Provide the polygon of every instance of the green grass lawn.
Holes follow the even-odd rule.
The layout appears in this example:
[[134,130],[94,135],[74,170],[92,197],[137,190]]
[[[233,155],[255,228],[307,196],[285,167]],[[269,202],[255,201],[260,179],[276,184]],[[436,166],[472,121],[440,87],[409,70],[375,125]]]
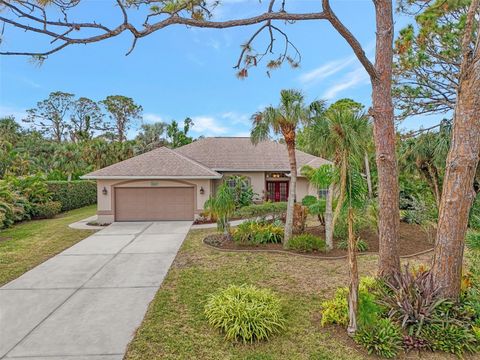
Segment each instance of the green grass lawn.
[[96,210],[96,205],[93,205],[63,213],[52,219],[26,221],[18,224],[8,229],[0,231],[0,286],[18,277],[27,271],[69,247],[93,233],[91,230],[79,230],[68,228],[69,224],[88,217],[94,215]]
[[[220,252],[206,247],[200,242],[209,230],[196,230],[190,232],[164,282],[150,306],[143,322],[129,346],[126,359],[234,359],[255,360],[293,359],[362,359],[367,357],[366,352],[349,339],[345,331],[337,327],[322,328],[320,324],[321,314],[320,301],[332,295],[335,288],[347,284],[348,272],[346,260],[318,260],[278,254],[230,253]],[[283,299],[283,307],[288,321],[286,331],[267,342],[245,345],[225,341],[221,334],[209,327],[203,313],[205,301],[209,294],[232,283],[238,284],[247,283],[272,289]],[[374,274],[376,270],[377,256],[365,256],[358,260],[361,274]],[[418,260],[423,262],[428,258]]]

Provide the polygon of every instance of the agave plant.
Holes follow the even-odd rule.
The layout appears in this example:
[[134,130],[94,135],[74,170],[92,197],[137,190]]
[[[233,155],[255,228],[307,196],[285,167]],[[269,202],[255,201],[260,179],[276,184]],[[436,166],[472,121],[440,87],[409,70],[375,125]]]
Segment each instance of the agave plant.
[[440,297],[441,288],[435,286],[430,271],[419,271],[415,273],[409,269],[408,263],[402,272],[395,275],[392,280],[385,283],[387,288],[382,297],[381,304],[389,308],[389,317],[401,324],[402,328],[408,329],[411,336],[415,330],[415,335],[418,336],[424,324],[435,321],[435,311],[440,305],[444,304],[447,300]]

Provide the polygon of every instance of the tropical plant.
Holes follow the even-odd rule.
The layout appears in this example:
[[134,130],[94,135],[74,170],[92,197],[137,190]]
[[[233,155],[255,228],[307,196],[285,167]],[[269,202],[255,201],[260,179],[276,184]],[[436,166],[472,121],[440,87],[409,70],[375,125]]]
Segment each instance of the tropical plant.
[[304,103],[304,97],[301,92],[294,90],[282,90],[280,96],[280,105],[276,108],[271,106],[266,108],[261,112],[255,113],[252,117],[253,126],[251,132],[252,143],[256,144],[270,137],[271,130],[276,135],[281,134],[286,145],[290,166],[290,181],[287,205],[287,213],[285,227],[284,246],[288,247],[288,242],[292,236],[293,232],[293,219],[294,205],[296,194],[297,168],[295,141],[296,143],[296,133],[300,126],[307,123],[308,119],[308,112]]
[[233,240],[237,243],[243,245],[257,245],[271,243],[281,243],[283,238],[284,228],[277,223],[272,223],[263,221],[249,220],[238,225],[232,232]]
[[176,148],[190,143],[194,140],[187,135],[189,131],[194,124],[192,119],[186,118],[183,123],[183,129],[180,129],[177,121],[173,120],[170,124],[167,125],[166,130],[167,137],[172,148]]
[[233,175],[226,178],[225,182],[229,185],[232,191],[237,209],[246,206],[253,204],[253,200],[254,194],[253,189],[250,183],[247,178],[248,177],[237,175]]
[[241,341],[245,343],[264,340],[268,340],[271,336],[278,333],[285,328],[286,322],[285,318],[282,312],[282,308],[280,300],[274,293],[267,289],[259,289],[252,285],[232,285],[211,295],[207,300],[205,307],[205,314],[209,324],[223,332],[227,340],[234,341]]
[[298,251],[303,252],[308,252],[319,251],[323,252],[326,251],[326,247],[325,240],[317,236],[310,234],[309,233],[293,236],[289,243],[289,249]]
[[228,237],[230,236],[230,227],[229,220],[234,213],[235,209],[235,203],[233,195],[231,190],[228,185],[224,183],[219,187],[215,196],[211,197],[205,203],[204,207],[213,213],[217,221],[217,228],[219,231],[223,231],[224,235]]
[[366,348],[369,354],[373,354],[386,358],[395,358],[402,348],[402,343],[403,337],[400,328],[394,323],[390,319],[382,318],[370,326],[361,328],[355,336],[355,341]]
[[408,330],[409,335],[413,335],[418,336],[421,332],[424,325],[433,322],[436,309],[447,301],[440,297],[440,290],[435,284],[429,271],[411,271],[407,264],[402,272],[395,275],[391,282],[385,282],[388,290],[384,292],[381,303],[389,309],[389,317],[401,324],[401,327]]
[[[360,252],[364,252],[368,250],[368,245],[363,239],[359,238],[357,238],[356,243],[356,250]],[[348,240],[345,238],[344,238],[337,242],[337,248],[343,250],[348,250]]]

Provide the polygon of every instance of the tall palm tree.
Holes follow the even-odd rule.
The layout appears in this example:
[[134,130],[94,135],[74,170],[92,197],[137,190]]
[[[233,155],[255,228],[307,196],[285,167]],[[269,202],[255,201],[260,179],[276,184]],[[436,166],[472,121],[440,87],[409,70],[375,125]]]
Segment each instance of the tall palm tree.
[[256,144],[269,138],[272,132],[276,135],[282,135],[286,144],[290,166],[290,180],[284,240],[284,246],[287,246],[289,240],[292,236],[293,228],[293,216],[296,193],[297,169],[296,155],[295,151],[296,145],[296,134],[297,130],[302,124],[306,124],[308,120],[308,111],[304,103],[304,97],[300,91],[294,90],[282,90],[280,96],[280,103],[278,107],[269,106],[262,111],[255,113],[252,117],[253,126],[251,132],[252,143]]
[[315,149],[317,153],[326,157],[332,159],[339,172],[339,178],[337,186],[339,193],[331,225],[332,230],[340,214],[341,207],[346,196],[348,172],[350,164],[353,160],[360,162],[364,160],[364,155],[368,140],[371,133],[367,117],[362,112],[356,112],[346,109],[330,109],[325,112],[315,119],[314,123],[307,133],[307,137],[306,141],[311,149]]

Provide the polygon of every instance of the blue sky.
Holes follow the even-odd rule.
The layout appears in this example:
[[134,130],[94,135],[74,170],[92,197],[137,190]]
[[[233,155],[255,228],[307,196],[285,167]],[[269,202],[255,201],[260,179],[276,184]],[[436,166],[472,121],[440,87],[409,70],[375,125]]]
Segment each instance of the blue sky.
[[[25,110],[35,106],[36,102],[46,98],[50,92],[59,90],[101,101],[108,95],[119,94],[131,97],[144,108],[143,122],[180,120],[190,116],[194,121],[193,136],[245,136],[249,134],[251,114],[268,105],[277,105],[280,89],[295,88],[303,91],[308,101],[324,98],[330,102],[346,96],[369,106],[371,88],[366,74],[343,39],[324,21],[310,21],[285,26],[290,39],[302,53],[301,68],[291,69],[287,64],[267,77],[264,63],[249,72],[249,77],[244,80],[236,79],[234,67],[240,52],[240,45],[248,39],[258,26],[221,30],[188,28],[181,26],[167,28],[139,41],[133,53],[125,57],[132,40],[127,34],[96,44],[69,47],[49,57],[42,66],[34,65],[25,57],[0,57],[0,116],[13,114],[19,120],[25,116]],[[372,2],[365,0],[351,1],[332,1],[333,8],[363,45],[370,57],[374,55],[374,15]],[[253,0],[224,0],[224,4],[216,10],[215,19],[226,19],[258,14],[266,4]],[[94,19],[88,14],[102,14],[102,21],[113,24],[121,21],[120,10],[112,7],[112,1],[100,1],[86,0],[77,11],[77,17],[86,20]],[[1,47],[10,50],[40,49],[46,43],[37,36],[6,27]],[[301,12],[311,9],[317,10],[320,1],[287,1],[287,10]],[[413,129],[436,123],[439,117],[421,117],[407,120],[399,127]],[[395,15],[396,31],[411,20]],[[267,42],[259,40],[255,47],[261,50]]]

